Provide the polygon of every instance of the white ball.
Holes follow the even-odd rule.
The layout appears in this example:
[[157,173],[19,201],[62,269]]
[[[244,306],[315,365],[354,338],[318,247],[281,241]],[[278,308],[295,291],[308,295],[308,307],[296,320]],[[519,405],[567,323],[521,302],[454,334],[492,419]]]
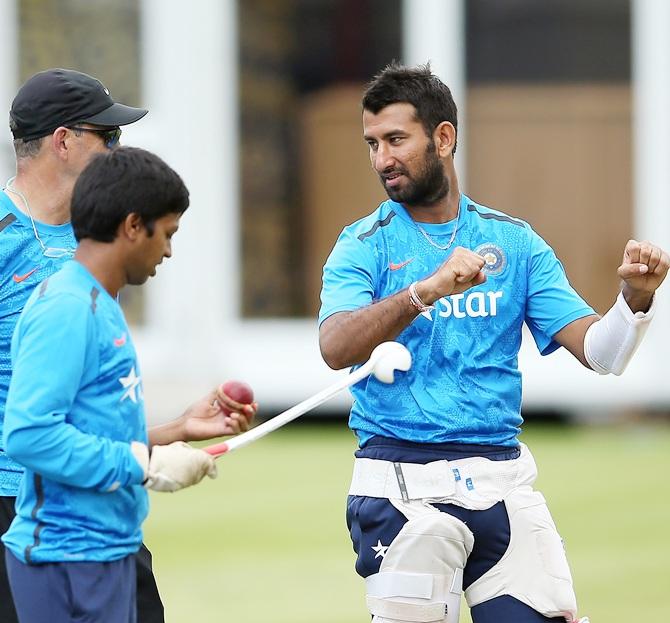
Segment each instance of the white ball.
[[411,355],[407,348],[401,343],[392,341],[379,344],[373,351],[370,358],[374,362],[373,372],[374,376],[382,382],[390,384],[394,382],[394,370],[406,371],[410,369],[412,361]]

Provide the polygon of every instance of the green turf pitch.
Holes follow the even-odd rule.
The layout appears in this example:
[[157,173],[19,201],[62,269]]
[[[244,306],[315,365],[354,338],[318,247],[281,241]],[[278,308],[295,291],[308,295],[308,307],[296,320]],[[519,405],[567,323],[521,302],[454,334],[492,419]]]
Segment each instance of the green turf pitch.
[[[151,493],[152,510],[145,531],[146,541],[153,552],[155,568],[165,605],[167,622],[224,621],[239,623],[369,623],[361,581],[353,570],[354,557],[344,520],[344,502],[351,472],[354,439],[344,426],[291,425],[219,461],[219,479],[173,494]],[[592,623],[623,623],[667,620],[670,589],[670,427],[657,426],[650,428],[528,428],[522,439],[532,448],[539,468],[538,488],[544,493],[567,547],[582,613],[591,617]],[[464,607],[460,622],[471,621]]]

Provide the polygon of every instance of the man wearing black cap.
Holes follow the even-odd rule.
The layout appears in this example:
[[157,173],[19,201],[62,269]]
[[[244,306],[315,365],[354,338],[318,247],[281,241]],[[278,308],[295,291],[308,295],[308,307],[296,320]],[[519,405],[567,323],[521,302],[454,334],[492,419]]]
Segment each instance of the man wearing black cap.
[[98,80],[84,73],[63,69],[52,69],[35,74],[23,85],[14,100],[9,114],[14,126],[12,130],[14,138],[28,141],[50,135],[61,126],[68,128],[81,123],[96,126],[98,130],[118,130],[119,126],[130,124],[144,117],[148,111],[144,109],[130,107],[116,102],[112,98],[108,89]]
[[[1,432],[11,372],[10,344],[16,322],[30,294],[38,284],[61,268],[64,262],[73,257],[76,243],[70,223],[70,202],[75,181],[92,157],[118,145],[122,127],[146,116],[147,110],[123,105],[114,101],[108,90],[99,80],[81,72],[64,69],[50,69],[33,75],[19,90],[10,109],[10,123],[16,156],[16,176],[7,181],[0,195],[0,380],[0,535],[6,532],[15,514],[14,503],[23,469],[6,455]],[[220,389],[214,389],[179,418],[149,431],[150,444],[166,444],[176,440],[191,441],[238,433],[247,429],[256,407],[232,402]],[[144,547],[138,555],[138,623],[163,622],[163,608],[151,570],[151,554]],[[4,549],[0,542],[0,622],[13,623],[17,620],[6,575]],[[227,417],[220,407],[224,403],[233,413]]]

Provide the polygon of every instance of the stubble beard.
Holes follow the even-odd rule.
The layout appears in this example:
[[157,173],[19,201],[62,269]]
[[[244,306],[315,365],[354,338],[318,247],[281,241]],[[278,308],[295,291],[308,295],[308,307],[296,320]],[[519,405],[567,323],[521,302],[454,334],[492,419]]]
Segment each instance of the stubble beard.
[[391,200],[409,206],[428,206],[433,205],[445,197],[449,191],[449,181],[444,172],[442,163],[437,156],[435,143],[431,140],[426,148],[424,165],[415,178],[410,177],[406,167],[396,169],[405,176],[407,183],[404,188],[388,188],[383,177],[380,178],[386,192]]

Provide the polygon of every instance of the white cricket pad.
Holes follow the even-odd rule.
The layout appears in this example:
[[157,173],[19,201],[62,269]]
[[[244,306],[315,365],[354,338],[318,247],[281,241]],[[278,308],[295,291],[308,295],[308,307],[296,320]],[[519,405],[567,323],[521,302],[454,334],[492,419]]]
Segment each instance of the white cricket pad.
[[612,308],[601,318],[589,327],[584,338],[584,355],[591,368],[601,375],[612,373],[616,375],[621,375],[634,355],[644,336],[655,312],[656,304],[654,295],[651,307],[646,313],[640,312],[633,313],[620,292]]
[[[366,459],[356,459],[350,494],[387,499],[409,520],[389,546],[378,574],[367,577],[368,592],[367,601],[374,623],[402,623],[414,621],[425,623],[458,623],[463,569],[473,546],[473,537],[468,527],[457,519],[435,508],[431,503],[449,503],[473,510],[486,510],[501,500],[505,502],[510,524],[510,543],[502,559],[464,592],[470,607],[502,595],[510,595],[547,617],[563,617],[571,623],[576,617],[576,602],[570,572],[562,543],[543,496],[531,488],[538,473],[532,454],[522,443],[519,458],[505,461],[492,461],[482,457],[437,462],[421,465]],[[439,609],[444,606],[447,613],[441,619]]]
[[386,551],[379,572],[366,578],[367,595],[366,601],[374,623],[458,623],[462,590],[462,570],[473,546],[474,540],[471,532],[463,522],[447,514],[432,510],[408,520]]
[[577,609],[571,575],[562,541],[541,493],[534,491],[527,485],[513,492],[505,499],[510,525],[510,543],[502,559],[490,570],[468,587],[464,594],[470,608],[501,595],[510,595],[547,617],[564,617],[569,623],[575,620]]

